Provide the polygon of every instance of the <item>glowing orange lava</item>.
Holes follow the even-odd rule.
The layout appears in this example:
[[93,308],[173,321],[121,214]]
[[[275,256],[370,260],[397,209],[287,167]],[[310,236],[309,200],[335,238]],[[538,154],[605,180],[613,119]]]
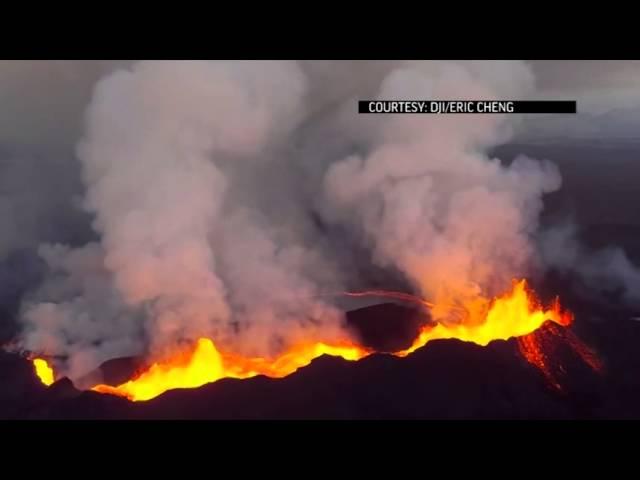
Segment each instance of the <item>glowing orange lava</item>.
[[558,349],[563,345],[575,354],[594,371],[599,373],[603,372],[603,365],[596,353],[576,336],[572,331],[560,328],[551,322],[546,322],[542,327],[528,335],[518,338],[518,347],[521,354],[527,361],[541,371],[549,384],[559,391],[563,390],[567,372],[558,354]]
[[53,370],[46,360],[39,358],[35,358],[32,362],[34,366],[36,374],[40,380],[44,385],[48,386],[54,383],[54,372]]
[[[275,358],[262,358],[244,357],[237,354],[220,352],[209,338],[200,338],[192,351],[182,353],[165,361],[155,363],[133,379],[118,386],[98,385],[91,389],[97,392],[118,395],[134,401],[143,401],[151,399],[171,389],[194,388],[225,378],[236,378],[241,379],[261,375],[278,378],[287,376],[324,354],[341,357],[351,361],[359,360],[374,352],[348,341],[333,345],[312,342],[296,345]],[[464,312],[455,323],[437,323],[424,326],[410,348],[394,353],[401,357],[408,355],[432,340],[454,338],[484,346],[493,340],[527,336],[542,326],[545,321],[551,321],[561,325],[569,325],[572,320],[571,315],[562,311],[557,301],[548,308],[542,308],[528,290],[525,280],[514,282],[511,292],[492,300],[479,298],[471,304],[456,308]],[[355,295],[374,294],[412,301],[433,309],[439,306],[409,295],[396,292],[374,291],[348,294]],[[452,308],[443,304],[442,308]]]
[[[545,346],[546,334],[545,336],[544,327],[539,330],[518,338],[518,347],[521,354],[529,363],[537,368],[541,371],[548,383],[558,390],[562,390],[562,386],[556,370],[561,370],[563,367],[554,368],[550,353]],[[555,332],[549,331],[548,335],[553,336]]]
[[467,314],[460,322],[452,323],[439,323],[423,327],[420,333],[410,348],[395,354],[399,356],[405,356],[425,345],[429,340],[453,338],[474,343],[485,346],[494,340],[506,340],[510,338],[524,336],[538,329],[547,320],[566,326],[572,322],[572,317],[570,313],[562,311],[558,301],[546,309],[541,307],[533,295],[528,291],[526,281],[522,280],[514,282],[512,291],[491,301],[480,298],[467,308]]
[[184,388],[195,388],[225,378],[237,378],[241,379],[261,375],[278,378],[287,376],[304,366],[308,365],[314,359],[324,354],[341,357],[347,360],[357,360],[371,353],[352,344],[330,345],[322,343],[312,343],[299,345],[274,359],[244,357],[232,354],[221,354],[210,339],[202,338],[198,340],[194,351],[186,357],[182,356],[160,363],[155,363],[139,376],[134,379],[115,387],[107,385],[96,385],[92,390],[102,393],[107,393],[122,396],[134,401],[143,401],[151,399],[171,389]]

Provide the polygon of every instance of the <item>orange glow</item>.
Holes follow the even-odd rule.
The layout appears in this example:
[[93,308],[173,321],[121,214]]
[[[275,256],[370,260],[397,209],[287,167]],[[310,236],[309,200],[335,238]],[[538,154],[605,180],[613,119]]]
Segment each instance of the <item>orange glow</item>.
[[149,400],[171,389],[184,388],[195,388],[225,378],[247,378],[260,375],[278,378],[287,376],[304,366],[308,365],[314,359],[324,354],[341,357],[347,360],[357,360],[369,354],[366,350],[351,344],[329,345],[322,343],[310,343],[297,346],[274,359],[244,357],[232,354],[221,354],[210,339],[200,338],[192,354],[172,359],[166,362],[155,363],[138,377],[116,387],[105,385],[96,385],[92,390],[102,393],[107,393],[125,397],[133,401],[142,401]]
[[526,281],[522,280],[513,283],[512,291],[491,301],[480,298],[471,305],[466,306],[467,314],[460,322],[450,324],[440,323],[423,327],[420,333],[411,347],[395,354],[399,356],[405,356],[425,345],[429,340],[453,338],[485,346],[494,340],[504,340],[529,334],[542,326],[545,321],[549,320],[564,326],[569,325],[572,321],[572,316],[567,312],[562,311],[557,300],[551,307],[546,309],[541,307],[533,295],[528,291]]
[[125,397],[134,401],[151,399],[170,389],[177,388],[195,388],[220,379],[226,376],[224,370],[221,356],[210,339],[200,339],[194,351],[189,357],[175,358],[165,363],[154,363],[146,371],[136,378],[116,387],[105,385],[96,385],[92,390],[102,393],[108,393]]
[[541,371],[549,384],[562,392],[563,385],[567,372],[563,365],[559,362],[558,348],[562,345],[569,348],[582,359],[584,363],[597,373],[603,373],[603,365],[596,353],[569,330],[561,330],[554,323],[548,322],[539,329],[528,335],[518,338],[519,351],[526,360]]
[[558,375],[549,354],[544,347],[545,329],[550,336],[554,334],[544,327],[539,330],[518,338],[518,345],[521,355],[531,364],[540,370],[546,379],[548,383],[558,390],[563,390],[559,380]]
[[48,386],[54,383],[54,372],[46,360],[39,358],[35,358],[32,362],[34,366],[35,372],[40,380],[44,385]]
[[[230,352],[221,352],[210,338],[200,338],[192,350],[180,353],[168,359],[155,363],[129,381],[117,386],[97,385],[91,389],[97,392],[121,396],[133,401],[144,401],[149,400],[171,389],[194,388],[225,378],[242,379],[262,375],[274,378],[284,377],[309,364],[314,359],[325,354],[355,361],[363,358],[374,352],[347,340],[334,344],[308,342],[295,345],[275,358],[246,357]],[[523,279],[514,283],[511,291],[492,300],[480,297],[463,306],[435,305],[413,296],[396,292],[375,291],[358,293],[348,293],[348,295],[377,295],[412,301],[432,309],[456,309],[458,322],[452,323],[437,323],[424,326],[410,348],[394,353],[400,357],[407,356],[431,340],[454,338],[484,346],[496,339],[505,340],[514,337],[523,337],[524,341],[519,343],[521,353],[532,363],[545,371],[547,359],[533,337],[526,337],[540,328],[547,320],[566,327],[572,320],[571,315],[562,311],[557,301],[548,308],[541,307]]]

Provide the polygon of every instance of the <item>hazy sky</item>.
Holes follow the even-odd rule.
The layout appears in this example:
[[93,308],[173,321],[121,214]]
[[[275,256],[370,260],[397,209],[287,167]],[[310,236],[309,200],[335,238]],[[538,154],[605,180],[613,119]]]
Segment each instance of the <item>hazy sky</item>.
[[[132,62],[91,60],[79,61],[6,61],[0,61],[0,102],[3,108],[0,114],[0,145],[13,144],[25,144],[47,148],[73,145],[80,134],[83,113],[90,98],[93,86],[97,80],[113,69],[125,66]],[[640,61],[556,61],[531,61],[541,97],[579,99],[579,112],[601,114],[616,109],[632,110],[640,107]],[[349,79],[354,70],[341,69],[332,62],[306,62],[306,68],[334,76],[342,76],[340,81],[334,83],[344,90],[332,92],[337,99],[346,94],[352,84],[361,83],[363,78],[375,78],[390,62],[357,62],[362,75],[355,79]],[[563,119],[554,118],[551,126],[532,129],[538,131],[553,129],[548,134],[558,133],[564,129],[567,135],[586,132],[590,135],[599,130],[592,119]],[[639,115],[627,113],[621,116],[615,126],[622,136],[633,135]],[[607,119],[607,131],[611,134],[611,121]],[[323,98],[317,102],[334,100]]]
[[582,90],[633,87],[639,88],[640,61],[624,61],[616,60],[594,61],[590,60],[568,61],[552,60],[550,61],[531,61],[536,74],[539,86],[544,89],[553,89],[558,88],[570,90]]
[[640,61],[537,61],[532,63],[536,76],[538,87],[544,95],[556,95],[568,98],[577,98],[580,102],[580,111],[592,113],[600,113],[619,108],[636,108],[640,106]]

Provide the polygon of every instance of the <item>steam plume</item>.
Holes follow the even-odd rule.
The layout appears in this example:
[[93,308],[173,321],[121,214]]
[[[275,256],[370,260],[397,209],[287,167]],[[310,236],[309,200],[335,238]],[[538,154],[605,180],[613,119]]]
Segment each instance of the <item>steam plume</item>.
[[[229,185],[223,168],[233,170],[235,163],[256,161],[259,153],[295,124],[306,82],[295,62],[140,62],[131,69],[117,72],[99,82],[88,110],[86,134],[78,149],[87,187],[86,208],[95,214],[94,227],[101,237],[101,247],[85,251],[50,250],[46,254],[52,267],[62,267],[73,281],[76,256],[86,254],[95,269],[104,266],[99,278],[109,278],[103,293],[118,305],[113,310],[125,312],[129,322],[142,321],[154,355],[180,341],[204,336],[225,337],[232,323],[225,285],[219,275],[213,240],[223,234],[232,245],[241,238],[236,234],[248,225],[228,225],[234,208],[225,209],[224,201]],[[120,329],[101,313],[100,295],[92,295],[96,282],[87,283],[86,275],[79,274],[82,279],[75,289],[76,299],[27,305],[24,316],[28,323],[26,348],[46,350],[49,354],[70,355],[71,375],[82,373],[72,365],[94,366],[113,350],[91,346],[129,338],[131,328]],[[235,268],[231,279],[236,282],[255,273]],[[280,288],[287,288],[286,264],[270,271],[282,271]],[[45,287],[38,296],[52,297]],[[240,252],[250,259],[255,252]],[[87,348],[96,358],[87,359]],[[92,334],[97,329],[102,330],[103,336]]]
[[[509,140],[514,116],[357,116],[355,100],[359,98],[475,99],[524,98],[534,91],[533,75],[526,64],[517,62],[383,62],[376,64],[353,62],[140,62],[104,77],[97,85],[86,113],[85,132],[77,150],[85,187],[84,207],[91,214],[98,241],[76,248],[60,245],[42,245],[39,252],[49,268],[47,278],[23,303],[23,347],[60,357],[59,370],[75,379],[110,357],[143,353],[157,358],[181,342],[211,336],[220,347],[265,356],[301,339],[326,340],[343,335],[341,313],[320,292],[334,291],[347,283],[369,280],[353,274],[354,267],[373,264],[385,271],[394,271],[430,300],[447,304],[501,293],[513,277],[525,276],[539,259],[533,241],[544,194],[560,187],[560,176],[552,164],[521,157],[508,166],[486,155],[487,148]],[[436,319],[449,322],[449,312],[435,310]]]
[[[354,230],[371,246],[374,261],[383,266],[395,267],[405,274],[422,294],[438,303],[448,303],[498,292],[515,276],[523,276],[534,256],[530,236],[535,231],[543,194],[560,187],[560,177],[553,165],[520,157],[507,168],[483,152],[488,147],[509,137],[507,118],[500,116],[476,116],[426,117],[408,116],[382,117],[373,127],[375,140],[365,154],[352,155],[331,166],[325,178],[325,190],[330,217]],[[523,64],[513,63],[463,65],[452,63],[433,65],[408,65],[390,72],[382,83],[378,98],[467,98],[490,99],[522,97],[532,88],[531,74]],[[447,313],[434,310],[436,317],[445,318]]]

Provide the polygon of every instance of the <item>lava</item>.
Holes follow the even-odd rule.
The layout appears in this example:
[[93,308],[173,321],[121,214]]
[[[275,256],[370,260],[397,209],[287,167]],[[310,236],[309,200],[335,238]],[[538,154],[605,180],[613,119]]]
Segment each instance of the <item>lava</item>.
[[424,326],[410,348],[395,354],[399,356],[405,356],[425,345],[429,340],[453,338],[474,343],[485,346],[494,340],[505,340],[530,334],[543,325],[545,321],[549,320],[564,326],[569,325],[573,319],[569,312],[563,312],[557,300],[548,308],[541,307],[533,294],[529,291],[525,280],[514,282],[511,292],[490,301],[482,298],[477,299],[472,307],[467,309],[467,314],[462,321],[451,323],[438,323]]
[[559,355],[557,353],[558,347],[562,345],[566,346],[577,355],[594,371],[600,373],[604,370],[602,363],[594,351],[583,342],[571,330],[561,330],[554,323],[546,322],[541,328],[527,335],[518,338],[518,347],[521,354],[527,361],[541,371],[549,384],[559,391],[563,391],[563,382],[567,372],[564,366],[558,360]]
[[369,354],[367,350],[350,344],[332,345],[321,343],[300,344],[275,359],[244,357],[238,355],[221,353],[210,339],[200,338],[191,354],[181,355],[166,362],[155,363],[136,378],[118,386],[100,385],[92,387],[94,391],[122,396],[134,401],[143,401],[151,399],[171,389],[182,388],[195,388],[225,378],[235,378],[242,379],[260,375],[278,378],[284,377],[309,364],[314,359],[324,354],[341,357],[347,360],[357,360]]
[[548,383],[558,390],[563,390],[557,372],[554,371],[553,365],[549,354],[545,348],[543,335],[539,330],[518,338],[518,347],[521,354],[529,363],[539,369],[546,379]]
[[54,383],[54,371],[47,361],[41,358],[35,358],[32,362],[34,366],[35,372],[40,380],[44,385],[48,386]]
[[[194,388],[225,378],[243,379],[259,375],[277,378],[288,376],[321,355],[338,356],[351,361],[359,360],[374,352],[349,341],[333,344],[310,342],[295,345],[275,358],[247,357],[234,353],[220,351],[211,339],[201,337],[192,350],[180,352],[173,357],[153,364],[132,379],[118,386],[96,385],[91,389],[97,392],[121,396],[133,401],[149,400],[171,389]],[[565,326],[572,322],[571,314],[562,310],[557,300],[548,308],[542,307],[528,288],[525,280],[514,281],[511,291],[494,299],[478,298],[466,306],[437,305],[406,293],[375,290],[364,292],[347,292],[352,296],[375,295],[412,302],[433,309],[440,307],[457,310],[457,321],[432,323],[423,327],[411,346],[405,350],[393,354],[400,357],[407,356],[431,340],[453,338],[485,346],[494,340],[505,340],[517,336],[521,353],[529,362],[537,366],[548,376],[548,359],[532,334],[548,321]],[[53,371],[44,369],[47,364],[39,359],[33,362],[43,383],[53,382]],[[595,364],[597,357],[585,348],[579,347],[584,360]],[[41,371],[48,372],[48,376],[42,376]],[[547,377],[550,381],[555,382],[555,378]]]

